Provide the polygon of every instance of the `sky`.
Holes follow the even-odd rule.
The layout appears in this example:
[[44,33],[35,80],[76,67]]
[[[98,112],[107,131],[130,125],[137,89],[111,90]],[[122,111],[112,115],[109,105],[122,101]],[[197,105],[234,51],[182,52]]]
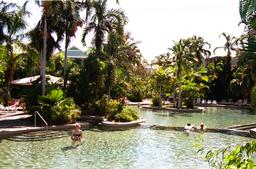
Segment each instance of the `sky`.
[[[125,28],[126,31],[130,32],[135,41],[139,41],[138,45],[144,57],[150,62],[154,57],[167,52],[168,48],[172,47],[173,41],[177,41],[182,38],[187,38],[194,35],[201,36],[212,45],[211,50],[224,44],[224,38],[219,36],[223,31],[233,36],[237,36],[241,35],[244,29],[243,25],[238,25],[240,21],[239,10],[239,0],[119,0],[120,4],[116,5],[115,0],[109,0],[108,8],[122,8],[130,21]],[[34,27],[40,18],[40,9],[33,4],[28,5],[28,9],[32,14],[28,20],[28,23],[30,28]],[[81,39],[82,29],[79,29],[76,34],[76,37],[72,39],[70,46],[76,46],[84,51],[85,49],[81,43]],[[219,50],[215,55],[225,55],[223,51]]]

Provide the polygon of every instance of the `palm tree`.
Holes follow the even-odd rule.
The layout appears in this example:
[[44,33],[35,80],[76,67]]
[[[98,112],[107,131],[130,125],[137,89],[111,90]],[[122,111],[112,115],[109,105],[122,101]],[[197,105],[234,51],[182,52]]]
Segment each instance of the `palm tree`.
[[200,66],[206,58],[207,60],[208,58],[211,54],[211,52],[207,49],[204,47],[207,45],[209,49],[211,45],[207,42],[206,43],[202,37],[192,36],[194,37],[190,38],[191,44],[191,52],[194,53],[196,61],[195,59],[195,61],[197,66]]
[[[42,91],[42,95],[46,94],[45,93],[45,87],[46,61],[50,59],[49,58],[54,50],[56,48],[60,49],[60,45],[58,44],[63,40],[64,34],[63,26],[64,28],[64,26],[62,18],[60,16],[62,15],[61,10],[62,10],[64,5],[63,5],[62,1],[42,1],[40,4],[40,1],[37,1],[37,4],[43,6],[43,14],[40,20],[35,28],[30,32],[31,42],[31,46],[33,46],[41,55],[40,63],[41,65],[41,77]],[[56,39],[52,36],[53,34],[57,35],[57,39]],[[42,36],[37,36],[40,35]]]
[[[123,41],[124,31],[124,26],[127,22],[127,19],[122,10],[118,9],[114,9],[108,10],[107,7],[107,0],[100,0],[96,1],[93,1],[91,5],[91,10],[92,14],[88,17],[88,22],[84,30],[82,37],[82,41],[85,45],[85,41],[86,35],[90,32],[94,32],[93,44],[95,48],[95,54],[97,58],[101,61],[105,62],[107,66],[106,71],[106,76],[105,89],[109,96],[115,79],[115,72],[116,64],[118,63],[118,59],[120,50],[120,46],[124,43]],[[100,77],[97,78],[100,79]]]
[[5,29],[10,28],[10,27],[12,23],[12,19],[11,21],[12,16],[16,15],[13,13],[16,11],[12,9],[16,9],[18,7],[17,5],[13,3],[9,3],[1,1],[0,4],[0,43],[1,43],[5,42],[8,37],[7,36],[4,31]]
[[[14,4],[10,4],[2,2],[0,4],[0,14],[3,18],[0,21],[2,23],[0,27],[1,38],[0,41],[4,43],[6,48],[7,64],[7,69],[5,72],[5,82],[6,92],[9,93],[10,87],[11,82],[13,78],[15,62],[16,62],[18,58],[24,56],[24,54],[15,55],[14,52],[14,44],[18,45],[22,44],[21,40],[24,36],[22,30],[23,32],[26,28],[26,23],[24,19],[25,16],[29,14],[26,10],[26,6],[27,2],[21,7],[18,6]],[[7,105],[9,94],[6,94],[5,105]]]
[[181,93],[182,93],[181,89],[181,85],[182,67],[185,66],[185,63],[189,55],[189,50],[188,46],[189,42],[190,41],[182,39],[177,42],[175,42],[173,47],[168,49],[171,50],[174,57],[174,62],[176,63],[177,67],[177,72],[178,86],[178,97],[177,108],[181,108]]
[[255,17],[256,6],[256,2],[252,0],[240,0],[239,13],[240,11],[241,22],[245,24],[249,27],[250,30],[254,30],[254,31],[256,30]]
[[[209,43],[205,42],[203,38],[194,36],[192,38],[182,39],[177,42],[174,42],[174,46],[168,50],[171,50],[173,56],[172,61],[176,64],[177,68],[177,72],[176,74],[178,82],[178,97],[177,108],[181,108],[181,96],[182,92],[181,88],[182,84],[181,80],[182,76],[182,72],[189,71],[193,68],[197,70],[199,66],[201,66],[203,62],[206,57],[210,56],[210,51],[205,48],[205,45],[209,45]],[[169,55],[168,58],[170,58]]]
[[219,35],[224,37],[226,42],[225,42],[224,46],[216,47],[214,50],[214,54],[216,50],[219,49],[224,49],[224,51],[227,51],[226,58],[226,63],[229,71],[231,71],[231,62],[230,64],[231,58],[231,52],[235,50],[236,42],[236,38],[234,37],[230,37],[232,36],[226,33],[221,33],[223,34]]
[[108,10],[107,7],[107,0],[98,0],[92,2],[92,7],[91,5],[92,11],[93,13],[89,19],[89,22],[84,29],[84,31],[82,37],[82,41],[85,45],[85,39],[88,34],[88,33],[93,32],[94,35],[93,40],[94,47],[96,48],[96,54],[99,58],[102,52],[103,43],[106,38],[106,35],[110,33],[111,31],[118,32],[122,30],[119,30],[127,21],[126,17],[124,13],[121,9],[114,9]]
[[225,81],[225,83],[224,81],[227,94],[226,92],[226,99],[229,99],[229,90],[230,82],[232,78],[231,61],[231,52],[234,51],[235,51],[236,42],[236,38],[234,37],[230,37],[232,36],[226,33],[221,33],[223,34],[219,35],[224,37],[226,41],[224,45],[225,46],[216,47],[213,52],[215,53],[216,50],[221,48],[225,50],[223,51],[227,51],[227,52],[224,65],[225,69],[224,71]]
[[71,38],[74,36],[78,26],[82,26],[83,22],[81,18],[79,13],[82,7],[81,3],[77,2],[76,2],[73,0],[69,1],[64,1],[64,7],[62,13],[62,18],[63,16],[65,27],[64,25],[65,43],[65,47],[64,51],[65,55],[64,60],[64,92],[66,95],[66,89],[67,75],[66,70],[67,72],[67,49],[69,45]]

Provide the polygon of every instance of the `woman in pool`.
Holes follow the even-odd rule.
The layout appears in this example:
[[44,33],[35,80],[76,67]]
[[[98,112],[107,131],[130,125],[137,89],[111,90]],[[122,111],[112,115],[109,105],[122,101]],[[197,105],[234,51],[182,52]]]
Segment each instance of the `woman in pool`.
[[206,126],[203,124],[205,123],[201,123],[199,127],[197,129],[198,132],[204,132],[206,130]]
[[73,144],[78,141],[81,143],[82,141],[82,130],[79,128],[81,128],[80,124],[76,123],[75,126],[75,128],[73,129],[71,138],[73,142]]

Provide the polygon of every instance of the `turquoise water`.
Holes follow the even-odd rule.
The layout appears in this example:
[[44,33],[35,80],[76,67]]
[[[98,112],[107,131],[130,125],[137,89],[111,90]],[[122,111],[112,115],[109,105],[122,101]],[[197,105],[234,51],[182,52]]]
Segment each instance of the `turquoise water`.
[[146,119],[146,123],[149,124],[157,124],[173,126],[183,126],[187,123],[191,123],[196,125],[197,127],[202,121],[207,127],[220,128],[221,128],[229,126],[241,124],[256,123],[256,114],[252,114],[247,110],[228,109],[222,108],[210,107],[204,109],[206,110],[202,113],[174,113],[170,111],[157,111],[146,109],[141,109],[141,117]]
[[[210,169],[210,167],[204,159],[203,155],[197,153],[197,150],[203,147],[207,150],[222,148],[229,145],[242,144],[253,139],[237,136],[227,135],[219,133],[192,133],[188,136],[179,131],[171,131],[144,129],[134,129],[123,131],[102,131],[95,128],[90,130],[85,130],[83,144],[77,147],[72,147],[71,137],[67,137],[51,140],[40,141],[18,142],[7,140],[1,140],[0,145],[0,168],[9,169],[17,168],[22,169],[32,168],[39,169],[130,169]],[[223,126],[233,124],[233,119],[238,118],[237,121],[244,120],[240,118],[250,116],[245,122],[250,122],[256,119],[246,112],[234,110],[231,117],[222,109],[207,109],[206,113],[177,114],[173,116],[166,115],[166,112],[154,112],[142,109],[141,116],[147,118],[147,123],[159,123],[171,125],[183,125],[187,121],[191,121],[195,123],[205,120],[209,126]],[[221,116],[220,120],[215,116]],[[232,122],[222,122],[226,120]],[[213,121],[210,121],[211,117]]]

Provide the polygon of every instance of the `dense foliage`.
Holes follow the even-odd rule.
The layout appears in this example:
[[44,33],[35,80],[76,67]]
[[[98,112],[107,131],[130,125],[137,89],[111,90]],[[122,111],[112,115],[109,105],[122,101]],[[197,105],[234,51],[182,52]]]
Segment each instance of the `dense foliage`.
[[108,121],[127,122],[136,120],[139,118],[138,113],[135,109],[128,107],[125,105],[125,100],[123,100],[123,98],[118,99],[120,100],[115,100],[111,99],[106,95],[104,95],[101,99],[96,101],[96,102],[91,105],[89,110],[85,110],[88,112],[95,115],[96,114],[102,116],[104,116]]
[[[215,150],[211,150],[206,153],[205,156],[206,159],[212,167],[220,169],[254,169],[256,166],[254,160],[255,155],[256,151],[256,142],[254,141],[252,142],[247,143],[244,145],[237,145],[233,147],[229,146],[223,149]],[[200,149],[199,152],[203,152],[204,153],[203,149]]]
[[47,121],[51,123],[61,123],[74,122],[80,115],[80,110],[78,106],[74,102],[73,98],[63,98],[63,91],[59,89],[52,89],[44,96],[38,96],[38,102],[40,106],[40,109],[38,110]]
[[161,102],[165,99],[167,95],[173,97],[174,107],[181,108],[183,100],[187,108],[193,108],[195,98],[199,97],[203,97],[203,89],[207,88],[207,84],[209,80],[206,69],[202,66],[205,61],[205,57],[209,56],[210,52],[206,49],[207,42],[205,42],[203,38],[194,36],[194,37],[179,40],[179,41],[174,43],[173,47],[170,48],[170,52],[164,55],[157,57],[154,63],[158,67],[156,71],[152,74],[151,79],[152,89],[155,94],[154,98],[159,98],[159,105],[161,106]]

